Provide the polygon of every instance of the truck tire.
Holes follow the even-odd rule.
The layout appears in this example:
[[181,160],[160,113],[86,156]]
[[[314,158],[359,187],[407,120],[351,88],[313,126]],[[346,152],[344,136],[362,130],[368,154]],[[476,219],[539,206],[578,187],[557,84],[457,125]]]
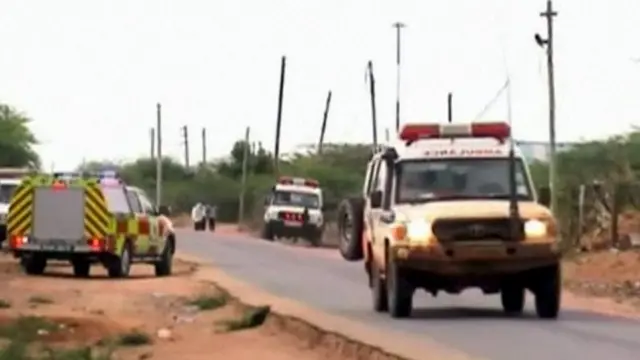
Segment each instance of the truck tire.
[[522,313],[524,308],[525,302],[525,291],[524,287],[513,284],[508,284],[501,289],[501,301],[504,312],[509,315],[518,315]]
[[35,254],[21,258],[21,264],[26,274],[31,275],[42,275],[44,272],[47,265],[47,259],[43,256]]
[[113,258],[109,265],[108,270],[107,268],[109,277],[114,278],[121,278],[128,277],[130,272],[131,262],[131,248],[128,242],[124,246],[124,247],[121,255]]
[[72,261],[72,263],[73,273],[75,277],[84,278],[85,278],[89,277],[90,273],[91,264],[88,260],[82,259],[77,259]]
[[371,262],[371,281],[372,303],[374,311],[379,312],[384,312],[388,311],[388,302],[386,282],[382,277],[381,269],[380,269],[375,260]]
[[364,256],[362,246],[362,236],[364,224],[364,199],[359,198],[349,198],[342,201],[338,208],[338,218],[339,250],[343,258],[348,261],[360,261]]
[[160,258],[154,265],[155,269],[155,275],[158,277],[170,276],[172,273],[172,265],[174,250],[174,240],[170,236],[167,240],[164,248]]
[[388,259],[386,266],[386,277],[387,297],[389,312],[392,318],[406,318],[411,316],[413,304],[414,287],[407,279],[401,267],[392,259]]
[[535,295],[535,306],[538,317],[542,319],[556,319],[559,313],[561,301],[561,272],[559,264],[557,264],[541,269],[540,269],[536,275],[536,285],[534,293]]

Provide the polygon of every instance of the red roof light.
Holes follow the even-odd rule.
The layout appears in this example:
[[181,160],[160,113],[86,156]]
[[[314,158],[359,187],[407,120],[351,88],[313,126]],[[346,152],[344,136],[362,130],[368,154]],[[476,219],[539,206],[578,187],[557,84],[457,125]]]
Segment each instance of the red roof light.
[[294,185],[311,187],[315,188],[319,187],[319,183],[317,180],[313,179],[307,179],[298,177],[282,176],[278,179],[278,184],[287,185]]
[[491,137],[502,141],[510,136],[510,128],[509,124],[502,122],[479,122],[475,123],[424,124],[405,124],[399,135],[399,138],[409,144],[422,139],[451,138],[484,138]]

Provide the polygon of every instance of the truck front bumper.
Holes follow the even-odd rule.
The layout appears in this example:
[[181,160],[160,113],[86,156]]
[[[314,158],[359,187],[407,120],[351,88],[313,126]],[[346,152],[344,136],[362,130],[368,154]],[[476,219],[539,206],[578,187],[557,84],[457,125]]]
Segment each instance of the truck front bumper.
[[505,243],[497,242],[478,244],[468,243],[446,244],[435,244],[423,246],[404,244],[394,244],[391,249],[392,258],[403,267],[436,273],[453,275],[460,274],[507,273],[524,271],[557,263],[561,257],[556,242],[546,243]]

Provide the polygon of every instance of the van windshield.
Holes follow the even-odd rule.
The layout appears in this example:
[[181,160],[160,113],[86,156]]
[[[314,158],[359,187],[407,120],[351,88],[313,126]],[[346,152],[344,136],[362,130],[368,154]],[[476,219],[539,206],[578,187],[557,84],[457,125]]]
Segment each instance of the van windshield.
[[272,205],[281,206],[296,206],[305,207],[309,208],[316,209],[320,207],[320,200],[318,195],[313,193],[292,191],[274,191]]
[[[410,160],[399,162],[397,166],[396,199],[397,203],[425,202],[437,200],[468,199],[509,199],[510,190],[509,183],[509,158],[448,158],[446,159]],[[528,181],[522,159],[516,159],[516,192],[520,200],[532,200],[531,186]]]

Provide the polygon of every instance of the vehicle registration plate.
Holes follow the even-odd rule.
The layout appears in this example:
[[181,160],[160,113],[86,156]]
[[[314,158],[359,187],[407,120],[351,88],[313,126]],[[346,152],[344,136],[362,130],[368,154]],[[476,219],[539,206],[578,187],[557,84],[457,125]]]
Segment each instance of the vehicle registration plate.
[[41,250],[50,251],[57,251],[62,252],[73,251],[74,247],[63,242],[57,243],[59,242],[49,242],[47,243],[39,245]]
[[301,222],[291,221],[284,221],[284,225],[286,226],[293,227],[301,227],[302,225],[302,223]]

